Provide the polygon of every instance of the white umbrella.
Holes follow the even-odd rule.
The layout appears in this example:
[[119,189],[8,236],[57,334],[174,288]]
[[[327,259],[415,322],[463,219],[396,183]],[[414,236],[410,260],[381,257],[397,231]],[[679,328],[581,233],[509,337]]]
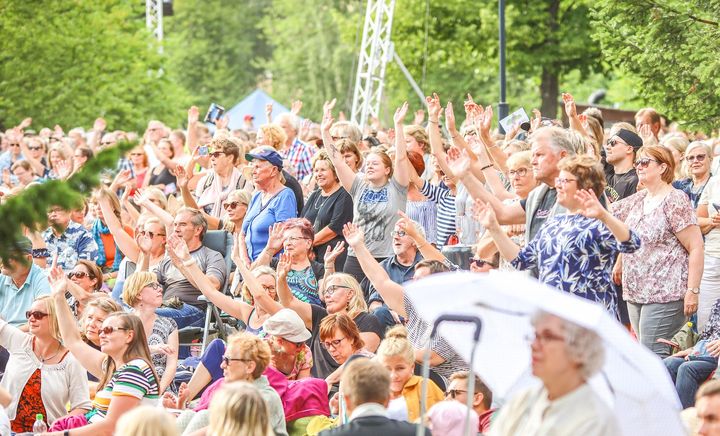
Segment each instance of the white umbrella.
[[[686,434],[679,415],[681,405],[670,376],[659,358],[631,338],[625,328],[609,315],[601,305],[549,287],[522,273],[508,272],[481,274],[463,272],[433,275],[422,280],[406,283],[406,292],[421,317],[431,324],[439,315],[456,314],[479,316],[483,323],[480,339],[475,355],[474,371],[489,385],[496,397],[507,398],[519,388],[533,382],[530,370],[530,348],[524,337],[533,332],[529,319],[538,309],[553,314],[594,331],[601,337],[605,346],[605,363],[600,373],[588,382],[614,411],[624,435],[655,434]],[[465,324],[441,324],[438,331],[466,361],[470,361],[473,327]]]

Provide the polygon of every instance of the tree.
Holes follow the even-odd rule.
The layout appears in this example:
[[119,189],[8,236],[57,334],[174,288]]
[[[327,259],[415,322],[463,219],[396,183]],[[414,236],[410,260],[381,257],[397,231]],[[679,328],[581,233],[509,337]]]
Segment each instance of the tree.
[[263,71],[261,67],[262,60],[270,55],[259,26],[261,16],[268,8],[270,3],[262,0],[251,0],[240,3],[233,0],[176,0],[174,7],[175,15],[166,20],[166,35],[165,48],[169,58],[168,70],[170,75],[190,93],[195,103],[205,105],[215,102],[228,108],[241,99],[255,88]]
[[720,17],[720,0],[638,0],[631,2],[619,2],[607,0],[600,0],[595,3],[593,16],[597,24],[596,39],[601,42],[605,58],[614,65],[637,77],[640,96],[672,119],[677,119],[690,127],[707,127],[716,128],[720,119],[720,95],[717,91],[720,86],[720,61],[717,56],[720,46],[720,29],[717,17]]
[[16,125],[23,117],[32,116],[37,125],[75,127],[100,115],[105,118],[112,129],[140,129],[149,118],[181,119],[184,92],[160,73],[163,59],[144,27],[143,10],[139,2],[128,2],[124,0],[44,2],[40,4],[23,0],[3,0],[0,4],[0,88],[0,123],[7,126]]

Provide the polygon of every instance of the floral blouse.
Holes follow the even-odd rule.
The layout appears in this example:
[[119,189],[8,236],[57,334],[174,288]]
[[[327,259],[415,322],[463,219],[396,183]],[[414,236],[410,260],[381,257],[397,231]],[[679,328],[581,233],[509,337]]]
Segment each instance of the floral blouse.
[[683,300],[687,287],[689,260],[688,253],[675,234],[692,225],[697,225],[697,216],[686,194],[674,188],[656,208],[647,213],[644,212],[644,200],[648,192],[644,190],[612,204],[612,212],[619,219],[623,221],[640,236],[642,247],[633,254],[623,255],[622,275],[623,295],[626,301],[639,304],[664,303]]
[[703,340],[712,341],[720,339],[720,299],[717,299],[712,308],[710,313],[709,318],[699,337],[699,340]]
[[523,248],[511,263],[515,268],[523,270],[538,267],[539,281],[564,291],[603,304],[610,313],[617,317],[617,296],[611,284],[612,270],[617,253],[632,253],[640,247],[640,238],[631,230],[630,240],[620,243],[604,224],[599,220],[576,214],[554,216],[544,223],[537,235]]

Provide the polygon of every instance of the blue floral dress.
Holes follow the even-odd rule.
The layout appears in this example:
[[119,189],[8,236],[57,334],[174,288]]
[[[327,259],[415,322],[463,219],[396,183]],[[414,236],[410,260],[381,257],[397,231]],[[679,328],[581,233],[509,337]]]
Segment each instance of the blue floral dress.
[[630,232],[631,237],[628,241],[620,243],[601,221],[576,214],[556,215],[547,221],[529,244],[522,248],[518,255],[511,263],[516,269],[523,270],[537,267],[540,281],[563,291],[603,304],[610,313],[617,317],[617,296],[611,285],[612,270],[617,253],[632,253],[640,247],[641,240],[634,232]]

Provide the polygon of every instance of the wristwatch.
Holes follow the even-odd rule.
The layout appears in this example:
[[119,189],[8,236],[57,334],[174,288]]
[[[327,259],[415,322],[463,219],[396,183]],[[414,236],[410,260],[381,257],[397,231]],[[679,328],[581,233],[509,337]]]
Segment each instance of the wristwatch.
[[699,294],[700,290],[700,288],[698,287],[688,287],[690,288],[686,289],[694,294]]

